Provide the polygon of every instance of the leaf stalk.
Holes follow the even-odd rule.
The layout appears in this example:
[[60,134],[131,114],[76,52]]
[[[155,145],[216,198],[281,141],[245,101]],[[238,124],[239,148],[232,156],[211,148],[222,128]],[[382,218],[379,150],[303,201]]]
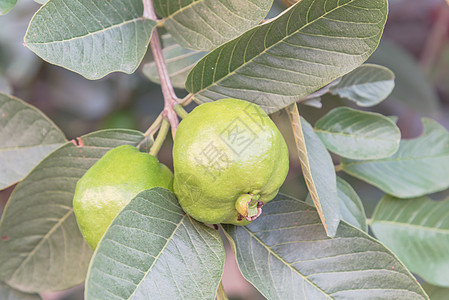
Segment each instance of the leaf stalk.
[[150,154],[156,157],[161,147],[167,136],[170,126],[170,124],[168,120],[164,118],[162,121],[162,123],[159,131],[155,141],[153,145],[150,150]]

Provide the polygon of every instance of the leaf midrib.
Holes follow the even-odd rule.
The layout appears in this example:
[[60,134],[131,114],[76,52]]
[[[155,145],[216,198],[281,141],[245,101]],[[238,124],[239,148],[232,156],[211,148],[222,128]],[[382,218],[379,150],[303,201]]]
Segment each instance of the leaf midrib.
[[[207,86],[201,89],[194,93],[194,95],[198,94],[216,85],[234,74],[239,70],[244,67],[250,62],[263,55],[269,50],[281,43],[288,38],[297,33],[301,31],[315,22],[322,19],[329,14],[350,4],[359,0],[352,0],[348,2],[329,11],[317,18],[301,27],[293,33],[285,36],[277,42],[270,46],[266,48],[261,52],[250,59],[250,60],[246,61],[241,65],[218,80]],[[256,26],[254,30],[257,31],[260,27],[264,26],[268,26],[269,24],[279,19],[275,18],[271,21],[258,26]],[[288,25],[293,14],[293,11],[286,22],[286,28],[288,28]],[[234,39],[226,43],[221,46],[223,50],[225,45],[235,40]],[[291,11],[297,6],[295,5],[291,7]],[[214,75],[215,77],[215,73],[216,68],[215,66]],[[286,13],[290,10],[286,10],[285,13]],[[284,13],[278,16],[281,17]],[[302,2],[299,0],[298,4]],[[243,34],[242,35],[236,38],[240,38]],[[232,57],[229,58],[232,60]],[[204,72],[204,66],[203,69]]]
[[143,21],[156,24],[153,20],[146,19],[142,17],[138,17],[138,18],[131,19],[121,23],[115,24],[111,26],[103,28],[103,29],[91,32],[88,33],[88,34],[76,37],[73,37],[69,39],[58,40],[46,42],[26,42],[30,39],[28,39],[28,34],[27,34],[25,42],[26,45],[45,45],[57,43],[61,43],[70,42],[76,40],[82,39],[104,32],[117,28],[124,26],[131,23],[135,23],[139,21]]
[[67,142],[61,142],[59,143],[42,144],[34,145],[20,146],[20,145],[13,147],[7,147],[1,148],[0,146],[0,153],[4,152],[13,151],[18,151],[35,148],[40,148],[52,146],[60,146],[65,144]]
[[441,233],[449,236],[449,229],[444,229],[432,227],[426,227],[422,225],[407,223],[398,222],[386,220],[376,220],[374,217],[372,224],[373,225],[376,223],[391,225],[402,228],[411,228],[416,230],[420,230],[428,232],[432,232]]
[[[383,141],[394,142],[397,140],[393,139],[381,138],[372,138],[372,136],[364,135],[351,134],[344,132],[338,131],[334,131],[321,129],[315,128],[314,131],[320,133],[331,135],[334,135],[348,137],[353,137],[364,140]],[[378,135],[374,137],[379,137]]]
[[432,156],[427,156],[407,157],[399,157],[396,159],[391,158],[389,159],[370,160],[364,161],[355,161],[348,163],[341,163],[342,167],[349,167],[359,165],[368,165],[374,163],[391,163],[405,161],[418,161],[428,159],[441,159],[447,157],[449,157],[449,153],[443,153],[438,155]]
[[158,260],[172,240],[174,236],[183,222],[187,215],[185,213],[179,221],[177,225],[174,229],[172,233],[165,244],[161,249],[158,254],[154,259],[153,263],[149,267],[147,272],[145,272],[143,277],[142,278],[136,286],[136,287],[132,294],[128,297],[128,299],[132,299],[138,289],[142,284],[145,280],[150,272],[151,272],[153,267],[154,267]]
[[33,249],[22,262],[17,268],[16,270],[11,276],[9,280],[12,280],[15,276],[18,271],[32,258],[41,247],[45,241],[48,241],[49,237],[58,229],[67,218],[71,216],[73,212],[73,208],[70,208],[66,214],[56,223],[52,227],[44,236]]
[[249,235],[257,241],[263,247],[271,254],[275,257],[294,272],[295,273],[299,274],[303,279],[303,280],[307,282],[313,286],[328,298],[332,296],[329,295],[323,290],[308,278],[301,273],[293,267],[270,248],[263,243],[258,237],[245,226],[242,226],[243,229],[247,231]]

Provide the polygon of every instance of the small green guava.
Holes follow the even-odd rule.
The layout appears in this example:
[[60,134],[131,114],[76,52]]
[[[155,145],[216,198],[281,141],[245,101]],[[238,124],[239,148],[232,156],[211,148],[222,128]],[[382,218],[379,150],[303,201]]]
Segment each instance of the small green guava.
[[276,126],[263,110],[257,105],[241,100],[229,98],[203,104],[197,107],[185,118],[180,122],[174,141],[173,155],[174,169],[174,191],[183,210],[197,220],[209,224],[225,223],[239,225],[247,225],[261,214],[262,206],[274,198],[285,179],[289,168],[288,150],[284,138]]
[[141,191],[155,187],[161,187],[172,190],[173,179],[173,175],[169,168],[159,162],[157,158],[151,155],[140,152],[137,148],[127,145],[123,145],[109,151],[88,170],[77,183],[73,203],[74,212],[81,232],[84,238],[90,246],[94,249],[113,220],[124,207]]

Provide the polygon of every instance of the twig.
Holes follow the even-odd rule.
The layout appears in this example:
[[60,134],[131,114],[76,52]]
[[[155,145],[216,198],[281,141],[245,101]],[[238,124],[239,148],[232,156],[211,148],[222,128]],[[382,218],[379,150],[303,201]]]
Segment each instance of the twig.
[[143,0],[143,5],[144,9],[143,16],[144,18],[154,20],[156,21],[157,19],[152,2],[152,0]]
[[[163,116],[170,122],[173,137],[175,136],[176,130],[178,126],[179,122],[176,112],[174,110],[174,106],[178,103],[179,99],[176,95],[172,84],[170,78],[163,55],[161,43],[158,35],[157,28],[155,28],[151,39],[150,44],[156,66],[161,83],[161,87],[164,98],[164,105]],[[153,20],[157,21],[157,17],[154,8],[152,0],[143,0],[144,10],[144,17]]]

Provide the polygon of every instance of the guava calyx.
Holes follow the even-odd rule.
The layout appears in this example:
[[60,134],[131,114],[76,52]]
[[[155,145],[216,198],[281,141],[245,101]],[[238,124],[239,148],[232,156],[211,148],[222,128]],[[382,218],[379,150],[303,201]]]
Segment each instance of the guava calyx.
[[244,218],[249,221],[253,221],[261,215],[262,211],[262,206],[265,204],[261,201],[258,201],[261,195],[257,194],[254,194],[246,193],[248,194],[243,194],[239,196],[235,203],[235,207],[239,214],[238,221],[240,221]]

